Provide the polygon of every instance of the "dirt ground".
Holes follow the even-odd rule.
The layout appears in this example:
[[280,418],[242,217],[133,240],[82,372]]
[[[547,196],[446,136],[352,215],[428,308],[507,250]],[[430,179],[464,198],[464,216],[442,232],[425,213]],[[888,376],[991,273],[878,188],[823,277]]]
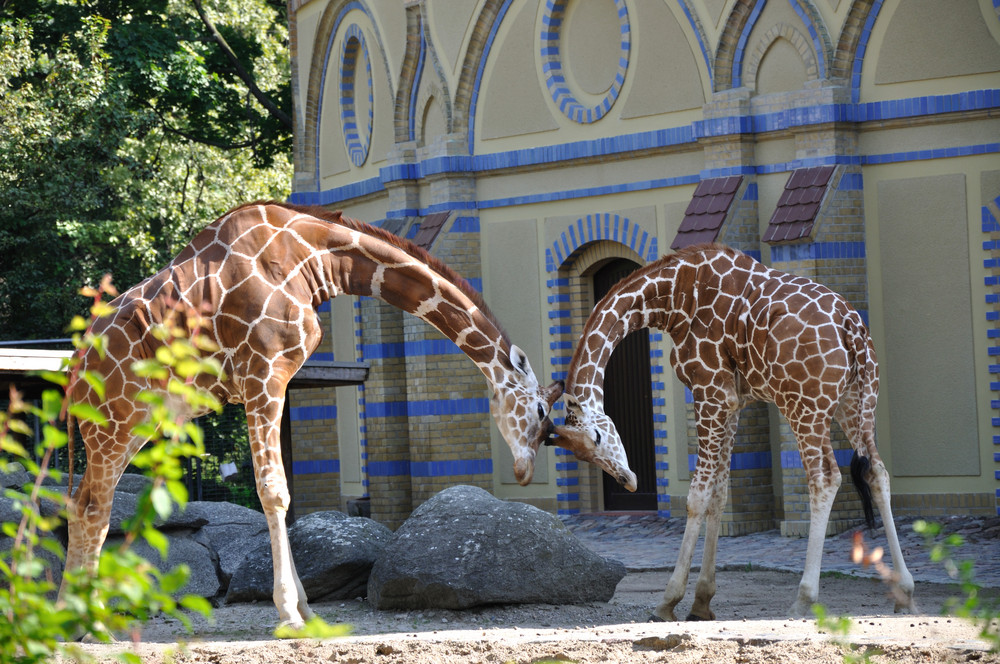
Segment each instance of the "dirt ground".
[[[714,607],[718,620],[713,622],[648,623],[647,619],[667,583],[667,572],[639,572],[626,575],[610,602],[576,606],[525,605],[492,607],[465,611],[374,611],[362,600],[316,603],[312,608],[329,622],[352,625],[353,635],[331,640],[276,640],[270,636],[278,617],[271,603],[217,607],[212,624],[198,620],[194,634],[186,634],[176,621],[158,620],[144,627],[139,644],[89,645],[84,647],[104,661],[129,648],[147,662],[266,664],[317,662],[391,664],[593,662],[729,662],[747,664],[844,662],[845,647],[817,629],[815,620],[792,619],[785,615],[797,592],[798,574],[766,571],[719,571]],[[831,616],[853,615],[846,641],[876,662],[911,664],[930,662],[974,662],[1000,664],[1000,654],[989,653],[985,642],[977,638],[978,630],[965,620],[940,614],[947,599],[960,596],[956,587],[917,583],[918,615],[895,616],[884,586],[876,580],[833,575],[821,578],[820,599]],[[677,615],[687,614],[693,594],[693,578]],[[990,589],[984,595],[996,599],[1000,590]]]

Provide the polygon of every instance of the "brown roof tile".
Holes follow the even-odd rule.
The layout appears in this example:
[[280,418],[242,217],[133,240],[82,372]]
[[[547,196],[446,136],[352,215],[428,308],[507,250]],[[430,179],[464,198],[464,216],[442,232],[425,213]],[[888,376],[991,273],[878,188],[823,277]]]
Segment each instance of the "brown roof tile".
[[726,177],[712,178],[700,181],[688,206],[671,248],[678,249],[696,244],[716,241],[720,230],[734,201],[743,179],[742,175]]
[[769,243],[791,242],[809,236],[836,167],[832,166],[823,166],[797,169],[791,173],[761,241]]
[[446,220],[449,216],[451,212],[441,212],[428,215],[424,217],[412,241],[418,246],[429,251],[435,239],[442,229]]

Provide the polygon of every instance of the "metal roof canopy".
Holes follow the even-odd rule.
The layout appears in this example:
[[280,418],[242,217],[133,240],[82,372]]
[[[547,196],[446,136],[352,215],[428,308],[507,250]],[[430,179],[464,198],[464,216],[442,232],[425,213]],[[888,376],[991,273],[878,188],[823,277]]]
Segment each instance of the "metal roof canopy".
[[[41,378],[30,374],[35,371],[60,371],[63,359],[70,357],[74,351],[0,347],[0,387],[6,392],[11,384],[30,393],[41,389],[49,383]],[[307,360],[289,383],[289,389],[362,385],[367,378],[370,365],[366,362],[346,362]]]
[[[0,346],[0,399],[6,399],[11,385],[17,386],[27,400],[39,397],[44,389],[57,386],[29,372],[37,371],[59,371],[62,367],[62,360],[71,356],[74,351],[31,349]],[[370,366],[368,362],[347,362],[307,360],[288,384],[288,389],[351,386],[362,385],[367,378]],[[291,436],[291,417],[289,401],[286,397],[281,425],[281,455],[289,491],[294,497],[293,466],[293,452]],[[289,524],[295,521],[294,503],[289,509],[287,519]]]

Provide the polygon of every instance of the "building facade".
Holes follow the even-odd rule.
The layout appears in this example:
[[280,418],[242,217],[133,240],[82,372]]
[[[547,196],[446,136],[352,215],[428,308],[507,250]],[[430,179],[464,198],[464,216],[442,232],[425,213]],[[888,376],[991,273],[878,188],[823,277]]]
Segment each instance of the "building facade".
[[[468,277],[529,357],[541,381],[562,378],[595,299],[620,276],[676,248],[707,240],[731,244],[770,266],[821,281],[848,298],[869,323],[882,368],[877,441],[892,476],[894,504],[901,514],[998,513],[1000,499],[1000,332],[997,282],[1000,230],[1000,1],[990,0],[289,0],[296,133],[293,202],[329,206],[412,239]],[[300,513],[367,498],[373,517],[394,527],[430,495],[451,484],[467,483],[559,513],[628,509],[682,515],[695,449],[690,398],[669,367],[669,339],[657,331],[631,337],[608,369],[609,410],[623,432],[641,488],[625,496],[590,466],[552,449],[540,454],[533,483],[523,488],[514,481],[509,452],[489,418],[487,384],[471,362],[430,326],[373,299],[340,297],[325,310],[330,332],[318,358],[371,363],[366,385],[292,394],[295,500]],[[794,439],[773,406],[754,405],[742,414],[724,532],[731,534],[778,527],[791,536],[808,527],[808,500]],[[858,500],[846,480],[831,520],[840,526],[858,519]],[[837,458],[846,467],[850,448],[835,426]]]

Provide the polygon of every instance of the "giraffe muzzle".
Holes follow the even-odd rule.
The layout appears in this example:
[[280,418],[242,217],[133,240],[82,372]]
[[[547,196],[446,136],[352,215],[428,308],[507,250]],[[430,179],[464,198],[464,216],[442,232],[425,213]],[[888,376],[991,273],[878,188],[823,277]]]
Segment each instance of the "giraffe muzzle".
[[517,481],[521,486],[525,486],[529,484],[533,477],[534,466],[533,457],[522,457],[515,460],[514,467],[514,474]]

